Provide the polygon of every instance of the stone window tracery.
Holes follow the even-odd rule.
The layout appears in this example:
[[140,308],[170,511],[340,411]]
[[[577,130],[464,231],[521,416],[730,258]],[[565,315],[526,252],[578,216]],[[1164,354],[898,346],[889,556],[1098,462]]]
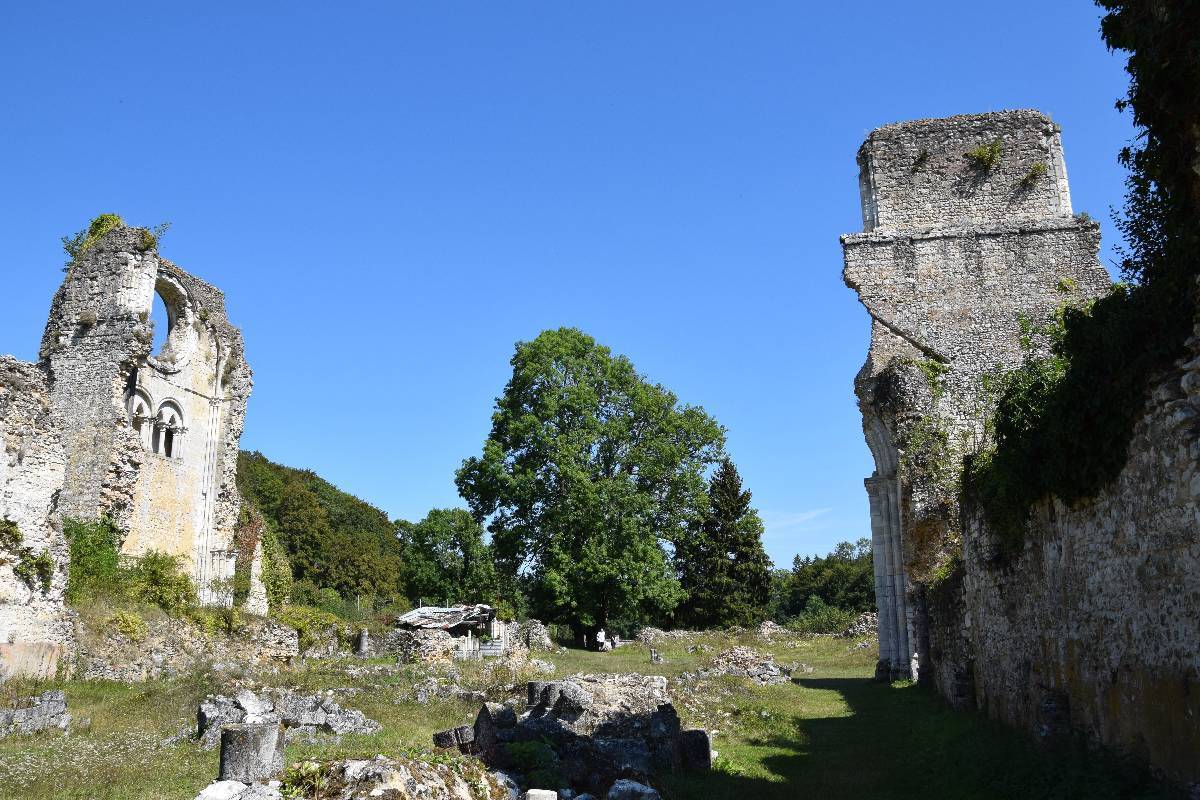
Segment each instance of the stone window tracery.
[[152,452],[163,457],[177,459],[182,457],[182,438],[186,430],[183,421],[182,410],[172,401],[164,401],[160,406],[154,420],[154,428],[152,440]]

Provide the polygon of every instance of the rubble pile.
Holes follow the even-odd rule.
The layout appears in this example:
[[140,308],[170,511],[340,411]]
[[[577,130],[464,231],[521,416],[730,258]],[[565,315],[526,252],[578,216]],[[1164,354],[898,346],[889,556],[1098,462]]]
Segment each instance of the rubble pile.
[[666,631],[650,626],[645,626],[639,630],[635,637],[636,641],[648,644],[652,644],[667,641],[687,641],[693,639],[699,635],[697,631],[680,630]]
[[[579,675],[560,681],[532,681],[527,684],[526,710],[518,715],[515,704],[483,704],[473,725],[466,725],[434,734],[434,745],[480,756],[487,765],[508,771],[521,768],[523,749],[545,745],[550,751],[545,769],[574,790],[600,794],[620,780],[645,781],[655,774],[680,769],[707,769],[711,767],[711,742],[706,730],[684,730],[669,697],[666,677],[623,674],[619,675]],[[532,784],[548,780],[544,774],[529,779],[530,788],[547,788]]]
[[13,735],[21,735],[30,734],[54,728],[66,730],[72,717],[67,711],[66,697],[62,690],[53,690],[19,701],[16,708],[0,708],[0,739]]
[[397,628],[384,635],[379,646],[379,653],[398,656],[401,661],[407,663],[433,663],[450,661],[456,648],[454,640],[447,631],[439,629],[421,629]]
[[878,629],[878,614],[874,612],[863,612],[849,628],[839,634],[842,638],[852,638],[877,635]]
[[325,800],[365,800],[382,797],[394,800],[509,800],[511,795],[501,778],[490,774],[477,763],[460,765],[436,764],[405,757],[390,758],[381,755],[370,759],[351,759],[329,763],[299,762],[285,773],[283,782],[276,780],[266,784],[250,785],[230,780],[213,782],[195,800],[280,800],[284,797],[310,797],[309,787],[320,782],[319,796]]
[[509,642],[518,641],[531,651],[551,651],[554,647],[548,629],[542,622],[536,619],[530,619],[525,621],[512,623],[509,629]]
[[775,638],[788,638],[794,636],[792,632],[771,620],[767,620],[760,624],[757,630],[757,635],[761,638],[769,641]]
[[723,651],[716,656],[708,667],[697,671],[698,677],[710,677],[720,675],[726,675],[749,678],[760,685],[782,684],[790,682],[790,671],[778,665],[771,656],[747,647],[735,647]]
[[342,708],[333,698],[332,690],[307,696],[290,690],[267,690],[257,694],[244,688],[231,697],[221,695],[208,697],[200,704],[197,715],[197,737],[205,749],[214,748],[219,743],[223,726],[236,723],[282,722],[289,739],[296,735],[361,733],[368,734],[377,732],[381,727],[379,723],[366,717],[358,710]]

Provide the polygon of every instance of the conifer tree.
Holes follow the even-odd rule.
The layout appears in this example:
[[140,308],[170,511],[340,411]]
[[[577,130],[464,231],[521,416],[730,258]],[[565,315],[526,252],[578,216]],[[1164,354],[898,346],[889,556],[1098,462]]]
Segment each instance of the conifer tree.
[[688,597],[679,609],[679,623],[700,628],[755,624],[763,619],[770,594],[771,564],[762,544],[763,525],[757,513],[750,505],[751,492],[743,490],[741,478],[732,462],[726,457],[711,479],[708,491],[709,507],[705,515],[676,545],[676,561],[681,584]]

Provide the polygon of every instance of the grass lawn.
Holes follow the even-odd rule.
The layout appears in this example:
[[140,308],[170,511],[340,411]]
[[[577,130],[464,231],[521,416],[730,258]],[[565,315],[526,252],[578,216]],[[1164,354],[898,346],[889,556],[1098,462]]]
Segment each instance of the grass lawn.
[[[1178,796],[1099,753],[1042,751],[1020,735],[973,714],[953,711],[928,692],[904,683],[888,685],[873,682],[874,648],[851,650],[845,640],[822,638],[765,644],[748,636],[737,642],[710,635],[698,640],[713,650],[688,653],[689,643],[665,643],[660,649],[667,663],[651,665],[646,647],[632,644],[607,654],[573,650],[544,657],[558,666],[558,677],[578,672],[637,672],[674,677],[703,665],[718,650],[738,642],[771,652],[781,664],[799,666],[794,683],[760,688],[733,677],[672,684],[672,694],[686,724],[716,730],[717,769],[711,773],[667,777],[662,787],[667,800],[761,800],[765,798],[1150,798]],[[77,681],[8,687],[23,690],[66,689],[70,711],[79,723],[67,736],[57,732],[21,739],[0,740],[0,798],[94,798],[105,800],[190,800],[217,775],[217,753],[201,751],[191,742],[166,745],[163,740],[194,723],[196,704],[217,686],[199,675],[188,680],[158,681],[136,686]],[[348,676],[345,668],[362,666],[362,661],[313,662],[296,670],[262,677],[259,682],[315,689],[352,687],[358,690],[337,699],[384,724],[381,734],[289,744],[288,759],[406,754],[428,748],[433,731],[472,721],[477,704],[452,698],[418,706],[410,687],[425,674],[415,667],[380,675]],[[479,665],[460,666],[463,686],[471,689],[485,684]]]

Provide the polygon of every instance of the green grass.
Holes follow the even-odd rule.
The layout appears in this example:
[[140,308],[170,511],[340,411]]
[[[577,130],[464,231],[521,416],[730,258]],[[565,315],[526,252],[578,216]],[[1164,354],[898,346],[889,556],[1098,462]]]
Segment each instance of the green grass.
[[[685,724],[713,730],[718,769],[711,773],[667,776],[661,787],[667,800],[769,800],[773,798],[1152,798],[1177,796],[1102,754],[1040,750],[1019,733],[994,724],[977,714],[953,711],[929,692],[906,683],[887,685],[872,681],[876,649],[850,649],[850,641],[826,637],[783,640],[768,645],[748,634],[734,639],[706,635],[698,640],[712,650],[688,653],[689,642],[664,642],[659,648],[667,663],[651,665],[647,647],[633,644],[606,654],[573,650],[541,656],[557,665],[557,677],[579,672],[638,672],[673,677],[704,665],[719,650],[739,643],[772,653],[781,664],[813,667],[790,684],[762,687],[729,677],[691,682],[685,692],[672,683],[672,694]],[[196,704],[205,693],[229,690],[209,674],[130,687],[113,683],[76,681],[7,685],[6,695],[64,687],[75,720],[91,719],[66,735],[56,732],[23,739],[0,740],[0,798],[95,798],[102,800],[190,800],[217,775],[217,754],[186,743],[164,746],[162,740],[194,723]],[[417,667],[394,668],[389,659],[321,661],[257,678],[255,685],[295,686],[307,690],[354,687],[358,692],[338,695],[337,701],[383,723],[381,734],[288,744],[287,761],[429,753],[432,732],[474,720],[476,703],[449,698],[418,706],[412,699],[412,685],[428,673]],[[519,683],[528,675],[486,674],[486,664],[456,664],[464,689]],[[353,678],[346,671],[365,667],[385,670]]]

